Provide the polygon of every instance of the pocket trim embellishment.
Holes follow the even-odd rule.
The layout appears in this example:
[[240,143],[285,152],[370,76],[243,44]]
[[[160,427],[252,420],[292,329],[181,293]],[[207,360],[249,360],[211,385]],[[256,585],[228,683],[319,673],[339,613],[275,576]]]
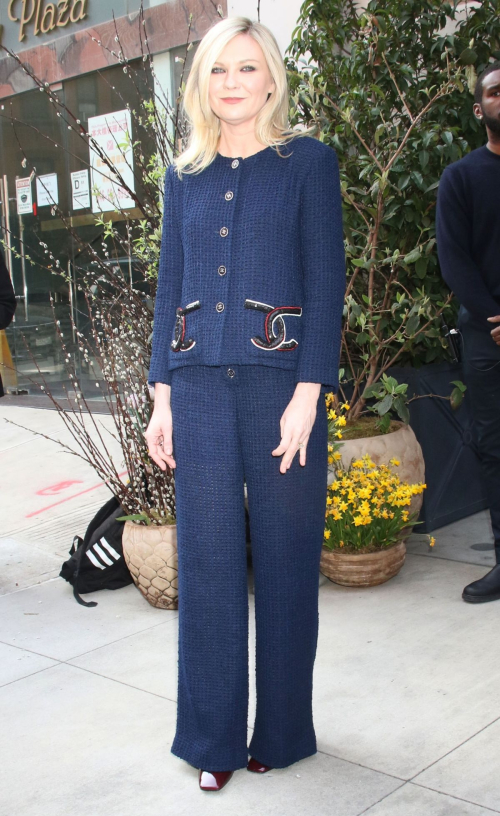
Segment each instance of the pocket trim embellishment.
[[286,339],[286,326],[282,316],[288,315],[291,316],[302,316],[302,308],[298,306],[289,306],[275,307],[250,299],[246,299],[244,303],[245,308],[260,311],[266,314],[264,323],[265,339],[259,336],[252,337],[251,342],[257,347],[264,350],[278,350],[283,351],[292,350],[298,346],[298,342],[295,338]]
[[171,348],[174,352],[191,350],[197,342],[191,338],[185,339],[186,325],[186,315],[201,308],[201,302],[198,300],[187,305],[183,308],[179,306],[176,310],[176,319],[174,329],[174,338],[171,343]]

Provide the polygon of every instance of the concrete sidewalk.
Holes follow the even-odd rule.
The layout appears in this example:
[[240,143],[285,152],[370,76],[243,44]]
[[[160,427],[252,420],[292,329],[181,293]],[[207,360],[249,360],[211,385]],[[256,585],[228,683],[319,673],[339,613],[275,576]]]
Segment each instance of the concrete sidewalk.
[[[407,561],[400,574],[383,586],[362,590],[341,587],[322,578],[320,589],[320,632],[314,680],[315,720],[319,751],[314,757],[262,776],[240,770],[220,794],[208,795],[198,789],[197,770],[170,754],[176,714],[177,613],[151,608],[134,587],[92,594],[99,606],[87,609],[74,602],[71,587],[57,575],[75,532],[81,533],[108,493],[85,463],[57,452],[53,445],[3,423],[1,416],[52,433],[62,430],[56,413],[25,408],[2,408],[0,401],[0,462],[2,507],[0,537],[0,703],[3,717],[0,753],[0,816],[149,816],[174,813],[180,816],[248,816],[259,812],[265,816],[475,816],[500,812],[500,778],[497,767],[500,750],[500,653],[495,644],[500,604],[468,605],[461,600],[462,586],[482,576],[494,562],[493,549],[471,547],[491,544],[491,533],[486,513],[438,530],[434,552],[416,535],[409,541]],[[250,593],[250,724],[255,712],[253,597]]]

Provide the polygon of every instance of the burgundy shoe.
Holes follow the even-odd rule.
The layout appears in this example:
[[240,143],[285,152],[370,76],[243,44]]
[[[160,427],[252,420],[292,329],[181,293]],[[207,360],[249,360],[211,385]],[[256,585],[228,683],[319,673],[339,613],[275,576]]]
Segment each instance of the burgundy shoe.
[[199,776],[199,785],[202,790],[209,791],[219,791],[225,786],[233,775],[234,771],[212,771],[212,772],[200,769]]
[[267,766],[259,762],[255,759],[252,756],[249,761],[247,766],[247,770],[254,772],[260,773],[264,773],[270,770],[272,770],[272,766]]

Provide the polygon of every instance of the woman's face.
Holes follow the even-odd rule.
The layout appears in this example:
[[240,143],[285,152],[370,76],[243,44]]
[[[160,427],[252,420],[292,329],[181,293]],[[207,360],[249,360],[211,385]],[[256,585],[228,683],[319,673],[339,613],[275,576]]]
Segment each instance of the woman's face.
[[209,86],[209,101],[214,114],[227,124],[238,125],[253,120],[267,101],[268,93],[273,92],[275,88],[264,54],[259,44],[249,34],[238,34],[225,47],[219,56],[212,69]]

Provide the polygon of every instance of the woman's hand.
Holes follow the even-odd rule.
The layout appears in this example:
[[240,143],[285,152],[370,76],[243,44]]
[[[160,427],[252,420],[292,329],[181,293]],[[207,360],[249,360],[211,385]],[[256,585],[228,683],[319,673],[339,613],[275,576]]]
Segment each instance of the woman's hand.
[[283,414],[280,421],[281,439],[279,446],[271,452],[273,456],[280,456],[284,453],[280,467],[280,472],[285,473],[291,465],[299,444],[304,444],[300,449],[299,460],[301,465],[305,467],[307,443],[315,421],[317,410],[317,403],[321,387],[321,383],[298,383],[293,396]]
[[172,415],[170,405],[170,386],[162,383],[155,383],[155,398],[154,409],[147,429],[144,434],[148,445],[148,452],[154,462],[165,472],[167,464],[170,468],[176,468],[176,463],[173,457],[172,430]]

